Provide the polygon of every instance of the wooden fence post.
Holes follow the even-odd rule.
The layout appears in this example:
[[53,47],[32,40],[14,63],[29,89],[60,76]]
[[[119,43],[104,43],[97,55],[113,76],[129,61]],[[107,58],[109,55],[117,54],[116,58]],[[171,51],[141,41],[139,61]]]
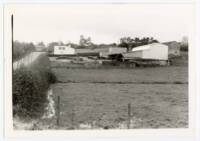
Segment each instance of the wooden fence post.
[[127,128],[130,129],[131,119],[131,105],[132,104],[128,103],[128,117]]
[[74,117],[75,115],[74,110],[74,106],[72,106],[72,112],[71,119],[72,129],[76,128],[74,126]]
[[60,124],[60,96],[58,96],[57,99],[57,109],[56,107],[57,111],[57,126],[61,125]]

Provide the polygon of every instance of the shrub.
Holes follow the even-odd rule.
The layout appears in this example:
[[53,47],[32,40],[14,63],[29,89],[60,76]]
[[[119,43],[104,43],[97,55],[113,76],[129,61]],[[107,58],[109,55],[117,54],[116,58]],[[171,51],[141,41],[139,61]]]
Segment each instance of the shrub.
[[19,68],[21,69],[16,70],[13,75],[13,106],[16,107],[14,112],[13,113],[24,117],[26,116],[31,117],[36,117],[43,113],[46,101],[46,96],[47,82],[40,77],[42,75],[38,74],[41,72],[32,71],[28,69],[24,68]]
[[22,67],[18,69],[13,72],[13,112],[14,116],[16,114],[20,117],[29,117],[33,118],[40,117],[45,111],[46,104],[47,100],[47,91],[51,83],[53,83],[57,80],[55,76],[51,71],[48,58],[44,55],[41,55],[31,66],[27,67]]
[[180,47],[181,51],[188,51],[188,45],[181,45],[181,49]]
[[58,80],[57,79],[54,73],[50,72],[46,73],[48,74],[48,82],[53,83],[54,83]]

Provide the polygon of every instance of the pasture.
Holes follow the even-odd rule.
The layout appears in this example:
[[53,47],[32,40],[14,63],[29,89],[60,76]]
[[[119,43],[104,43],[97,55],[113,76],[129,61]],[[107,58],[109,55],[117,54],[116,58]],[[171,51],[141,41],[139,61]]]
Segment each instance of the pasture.
[[58,94],[61,99],[61,105],[60,109],[61,113],[60,120],[61,124],[61,128],[68,129],[120,129],[126,128],[127,118],[127,108],[128,103],[131,103],[131,124],[130,128],[181,128],[188,127],[188,70],[186,65],[180,66],[144,68],[126,69],[81,69],[52,68],[52,70],[55,74],[58,80],[58,82],[52,85],[55,101]]

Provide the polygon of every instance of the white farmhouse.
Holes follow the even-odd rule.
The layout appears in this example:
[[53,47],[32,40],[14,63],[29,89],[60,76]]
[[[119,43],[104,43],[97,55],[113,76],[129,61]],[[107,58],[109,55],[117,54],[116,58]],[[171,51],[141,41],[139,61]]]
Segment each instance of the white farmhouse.
[[128,59],[129,58],[137,58],[141,59],[158,60],[168,60],[168,46],[160,43],[154,43],[150,44],[137,47],[132,49],[131,52],[125,53],[123,53],[123,57]]
[[74,55],[75,53],[75,49],[73,48],[69,45],[67,46],[54,46],[54,55]]

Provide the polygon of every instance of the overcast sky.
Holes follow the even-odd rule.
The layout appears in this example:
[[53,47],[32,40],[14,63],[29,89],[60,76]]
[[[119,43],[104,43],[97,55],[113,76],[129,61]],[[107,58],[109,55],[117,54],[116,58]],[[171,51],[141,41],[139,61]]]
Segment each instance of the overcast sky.
[[78,43],[81,35],[88,37],[89,35],[94,43],[108,43],[119,42],[120,37],[128,36],[135,37],[153,37],[157,39],[162,42],[166,41],[170,41],[174,40],[179,41],[182,39],[182,36],[188,36],[190,26],[191,18],[191,6],[187,4],[179,5],[181,4],[167,4],[163,5],[159,4],[155,5],[155,4],[144,5],[140,4],[134,5],[128,4],[130,5],[125,4],[121,5],[117,4],[114,5],[110,4],[105,5],[101,4],[97,5],[85,5],[87,4],[77,5],[73,4],[69,5],[39,5],[34,5],[30,6],[24,5],[13,8],[14,12],[14,39],[16,40],[37,43],[35,42],[43,41],[44,43],[48,43],[52,41],[63,41],[64,43],[71,42]]

